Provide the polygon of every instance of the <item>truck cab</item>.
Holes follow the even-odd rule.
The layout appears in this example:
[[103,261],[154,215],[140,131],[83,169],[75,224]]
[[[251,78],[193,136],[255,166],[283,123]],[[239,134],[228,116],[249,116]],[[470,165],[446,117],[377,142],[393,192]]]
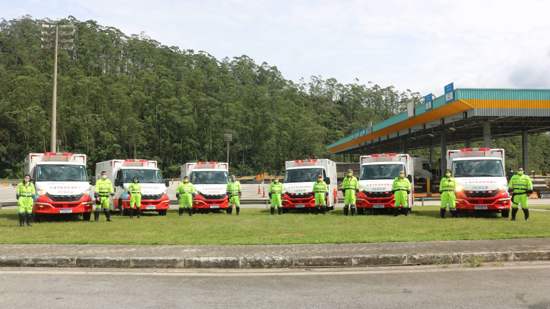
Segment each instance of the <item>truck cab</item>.
[[61,153],[48,152],[44,153],[30,153],[25,160],[25,169],[26,173],[30,174],[35,184],[37,195],[33,208],[33,213],[38,214],[82,214],[84,220],[89,220],[92,211],[93,205],[90,193],[90,185],[86,168],[86,155],[82,154],[75,154],[67,152]]
[[305,160],[285,161],[285,177],[283,185],[283,210],[294,209],[315,209],[315,200],[313,192],[313,185],[317,179],[318,175],[322,175],[329,188],[329,196],[327,202],[327,209],[333,210],[337,202],[337,176],[336,163],[327,159],[309,159]]
[[447,166],[452,172],[457,184],[456,194],[457,210],[462,211],[486,211],[499,212],[506,218],[509,213],[511,200],[508,192],[507,181],[505,173],[505,154],[504,149],[478,148],[466,148],[458,150],[449,150],[447,154]]
[[359,192],[357,196],[356,206],[360,214],[367,210],[394,208],[394,195],[392,191],[392,187],[394,179],[399,176],[400,171],[404,171],[406,176],[411,183],[411,194],[409,194],[409,205],[412,207],[414,199],[414,159],[408,154],[384,153],[380,154],[375,154],[360,156]]
[[96,164],[95,176],[98,180],[102,171],[106,171],[108,176],[115,188],[115,195],[113,199],[113,206],[123,214],[125,210],[130,208],[130,197],[128,193],[128,188],[134,177],[138,177],[142,190],[141,211],[156,211],[161,215],[165,215],[169,207],[170,201],[167,192],[167,187],[168,183],[164,181],[161,172],[158,167],[157,161],[140,159],[114,159],[97,163]]
[[191,162],[187,163],[181,167],[181,178],[188,176],[190,181],[194,186],[197,192],[193,200],[193,209],[198,211],[221,210],[227,210],[229,207],[227,192],[227,186],[229,175],[229,168],[228,163],[222,162],[213,162],[215,161],[204,162],[198,161],[200,162]]

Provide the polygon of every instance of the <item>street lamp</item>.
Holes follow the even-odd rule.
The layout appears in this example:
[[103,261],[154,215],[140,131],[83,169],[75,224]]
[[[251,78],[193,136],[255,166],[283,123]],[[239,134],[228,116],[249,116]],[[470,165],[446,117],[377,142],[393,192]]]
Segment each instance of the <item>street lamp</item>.
[[229,159],[230,147],[230,143],[232,140],[232,134],[230,133],[224,133],[224,141],[226,142],[227,146],[226,162],[227,162],[229,166]]
[[69,50],[74,50],[74,40],[73,38],[76,31],[74,25],[70,24],[63,24],[62,21],[43,20],[41,24],[42,28],[41,35],[41,40],[42,42],[41,47],[47,49],[54,48],[54,63],[53,84],[52,105],[51,128],[51,142],[50,147],[52,152],[57,152],[57,74],[58,52],[58,48]]

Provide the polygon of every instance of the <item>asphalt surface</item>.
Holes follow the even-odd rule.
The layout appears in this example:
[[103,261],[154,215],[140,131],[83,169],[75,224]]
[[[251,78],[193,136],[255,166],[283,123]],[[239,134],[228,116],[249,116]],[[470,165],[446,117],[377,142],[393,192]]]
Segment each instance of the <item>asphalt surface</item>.
[[118,270],[42,269],[38,268],[0,269],[0,308],[133,308],[353,308],[530,308],[535,309],[550,308],[550,264],[509,264],[478,268],[408,267],[351,270],[345,269],[329,269],[293,271],[165,271],[152,270],[128,271]]

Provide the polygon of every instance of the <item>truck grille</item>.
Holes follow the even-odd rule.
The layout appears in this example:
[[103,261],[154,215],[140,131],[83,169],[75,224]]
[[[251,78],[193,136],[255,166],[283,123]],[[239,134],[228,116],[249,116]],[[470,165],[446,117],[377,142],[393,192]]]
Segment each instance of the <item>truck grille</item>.
[[385,198],[390,197],[392,196],[392,192],[369,192],[365,191],[364,193],[368,196],[366,197],[379,198]]
[[312,197],[313,195],[313,193],[287,193],[287,195],[291,198],[303,198]]
[[157,200],[161,199],[161,198],[163,194],[150,194],[148,195],[142,195],[142,200]]
[[80,200],[83,195],[84,194],[72,195],[54,195],[48,194],[48,196],[52,201],[59,202],[74,202]]
[[226,194],[221,194],[209,195],[203,194],[204,198],[207,199],[224,199],[226,196]]
[[465,191],[467,197],[494,197],[498,192],[497,190],[494,190],[490,191]]

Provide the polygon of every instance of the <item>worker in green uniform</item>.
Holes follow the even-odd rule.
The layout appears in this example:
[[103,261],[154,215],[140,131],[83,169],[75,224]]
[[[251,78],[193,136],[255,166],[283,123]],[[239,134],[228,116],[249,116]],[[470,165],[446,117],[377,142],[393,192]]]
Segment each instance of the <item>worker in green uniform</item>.
[[18,184],[16,190],[16,197],[18,206],[18,210],[19,226],[25,226],[23,225],[31,226],[33,205],[34,201],[33,198],[36,194],[36,190],[34,185],[31,181],[30,175],[25,175],[23,181]]
[[97,223],[99,220],[100,211],[102,208],[108,222],[112,221],[111,220],[110,211],[110,196],[114,195],[114,191],[112,183],[107,177],[106,171],[101,171],[101,178],[96,182],[95,189],[95,195],[96,203],[94,211],[94,219]]
[[446,170],[445,175],[440,181],[439,190],[441,196],[440,215],[441,218],[445,218],[446,210],[448,207],[453,217],[457,217],[456,204],[456,196],[455,192],[456,188],[456,182],[452,175],[450,170]]
[[356,209],[356,195],[359,190],[359,184],[357,178],[353,176],[353,172],[350,168],[343,180],[342,187],[342,192],[344,196],[344,215],[348,215],[350,212],[352,216],[355,215]]
[[509,189],[512,195],[512,218],[511,220],[515,221],[518,210],[518,205],[520,205],[524,214],[525,220],[528,220],[529,216],[528,201],[528,195],[533,192],[533,186],[531,178],[527,175],[524,174],[523,168],[519,168],[517,172],[510,180],[508,185]]
[[240,211],[240,207],[241,187],[240,182],[236,180],[236,176],[232,175],[229,182],[228,182],[226,190],[229,197],[229,204],[230,210],[229,208],[228,214],[231,214],[232,212],[233,207],[236,208],[236,214],[239,215]]
[[317,176],[317,180],[314,184],[313,189],[314,194],[316,211],[318,212],[322,212],[324,215],[326,212],[327,204],[326,202],[328,198],[328,186],[325,182],[322,175]]
[[398,216],[400,212],[408,215],[410,209],[408,201],[408,194],[410,194],[411,188],[411,184],[409,180],[405,176],[405,172],[400,170],[399,176],[394,179],[392,186],[392,191],[394,194],[394,216]]
[[196,193],[196,190],[193,184],[189,181],[189,177],[185,176],[182,183],[180,183],[176,190],[176,195],[179,203],[179,207],[178,212],[181,217],[184,212],[186,208],[190,217],[192,215],[192,210],[193,198]]
[[139,181],[138,177],[133,177],[133,181],[128,187],[128,192],[130,195],[130,218],[132,218],[133,214],[137,214],[137,218],[140,218],[141,208],[141,196],[142,198],[141,189],[141,185]]
[[269,196],[271,204],[270,211],[271,215],[274,215],[276,209],[279,216],[282,212],[282,196],[283,186],[278,177],[275,177],[272,181],[269,187]]

